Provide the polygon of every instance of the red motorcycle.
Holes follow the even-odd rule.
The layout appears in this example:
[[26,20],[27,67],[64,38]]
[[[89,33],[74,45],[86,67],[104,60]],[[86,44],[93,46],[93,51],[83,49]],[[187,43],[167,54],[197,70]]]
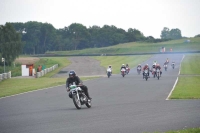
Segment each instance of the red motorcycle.
[[128,74],[130,70],[130,68],[128,67],[126,67],[126,74]]
[[123,67],[121,70],[121,75],[124,77],[126,75],[126,71]]

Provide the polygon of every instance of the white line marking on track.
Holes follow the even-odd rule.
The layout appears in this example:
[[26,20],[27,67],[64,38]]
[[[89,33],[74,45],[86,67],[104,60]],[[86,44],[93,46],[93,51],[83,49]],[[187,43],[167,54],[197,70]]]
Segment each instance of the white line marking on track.
[[176,85],[178,81],[178,76],[174,84],[172,89],[169,94],[166,100],[169,100],[169,96],[170,97],[172,93],[175,88]]
[[169,96],[170,97],[172,93],[175,88],[176,85],[178,81],[178,77],[180,74],[181,68],[181,64],[185,56],[184,54],[180,63],[179,70],[179,72],[177,78],[173,86],[173,87],[168,96],[166,99],[167,100],[169,100]]

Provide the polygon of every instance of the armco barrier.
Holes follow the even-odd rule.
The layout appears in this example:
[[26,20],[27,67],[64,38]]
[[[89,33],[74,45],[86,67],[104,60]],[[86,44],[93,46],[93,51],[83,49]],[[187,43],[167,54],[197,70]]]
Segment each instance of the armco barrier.
[[47,68],[41,71],[36,73],[36,78],[42,77],[43,76],[49,72],[50,72],[54,70],[58,67],[58,64],[55,65],[49,68]]
[[12,78],[11,77],[11,71],[7,73],[4,73],[0,74],[0,81],[8,79]]

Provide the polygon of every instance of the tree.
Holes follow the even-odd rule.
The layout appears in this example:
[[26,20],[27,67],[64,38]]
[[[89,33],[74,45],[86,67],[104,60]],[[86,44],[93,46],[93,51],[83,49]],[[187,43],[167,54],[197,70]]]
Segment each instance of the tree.
[[6,22],[5,26],[0,25],[0,54],[1,58],[5,58],[6,62],[6,64],[11,65],[12,62],[18,57],[22,50],[23,44],[21,41],[21,38],[20,33],[17,33],[13,26],[11,25],[13,24],[7,23]]
[[200,34],[194,36],[196,39],[196,37],[200,37]]
[[30,21],[26,23],[25,24],[25,30],[26,34],[23,37],[23,38],[26,43],[25,48],[24,46],[25,51],[24,49],[25,55],[26,53],[33,54],[38,54],[40,53],[40,49],[41,49],[39,45],[40,44],[40,40],[41,32],[42,23],[41,23],[34,21]]
[[160,35],[161,39],[181,39],[182,37],[181,32],[182,31],[177,28],[173,29],[170,30],[170,29],[166,27],[165,26],[161,32],[161,37]]
[[170,38],[173,39],[181,39],[182,38],[181,31],[177,28],[175,29],[171,29],[170,32]]
[[166,27],[165,26],[161,32],[161,36],[160,34],[161,39],[169,39],[170,37],[170,29]]
[[73,45],[73,49],[76,50],[77,50],[78,46],[80,48],[84,48],[89,47],[86,45],[90,43],[87,42],[90,40],[90,34],[86,27],[81,24],[77,23],[75,23],[71,24],[68,28],[68,33],[72,41]]
[[[42,49],[42,53],[45,53],[47,49],[48,45],[49,47],[52,42],[53,38],[55,38],[55,27],[54,29],[53,25],[47,23],[43,23],[45,24],[42,24],[40,32],[41,32],[40,40],[42,41],[40,41],[41,47],[40,48]],[[45,43],[49,42],[48,43],[48,44]]]
[[128,29],[127,38],[129,42],[133,42],[138,41],[146,39],[145,38],[143,34],[143,32],[142,34],[139,30],[130,28]]

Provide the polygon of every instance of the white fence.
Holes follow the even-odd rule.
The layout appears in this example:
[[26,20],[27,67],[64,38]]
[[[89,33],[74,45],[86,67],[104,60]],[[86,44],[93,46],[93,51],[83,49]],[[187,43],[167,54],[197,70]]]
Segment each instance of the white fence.
[[11,77],[11,71],[7,73],[4,73],[0,74],[0,82],[3,80],[8,79],[12,78]]
[[55,65],[49,68],[47,68],[41,71],[36,73],[36,78],[42,77],[43,76],[49,72],[50,72],[54,70],[58,67],[58,64]]

